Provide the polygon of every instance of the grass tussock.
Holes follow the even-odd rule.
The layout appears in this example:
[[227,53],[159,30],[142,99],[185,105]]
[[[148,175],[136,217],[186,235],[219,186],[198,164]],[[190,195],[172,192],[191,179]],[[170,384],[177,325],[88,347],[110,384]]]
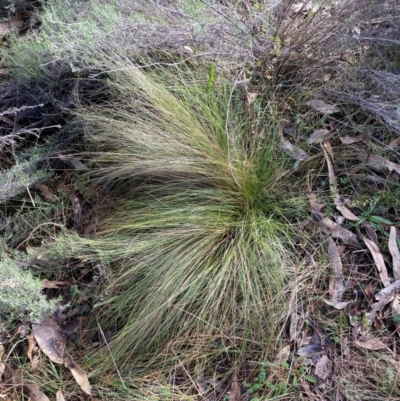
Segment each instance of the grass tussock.
[[[296,218],[301,200],[292,195],[282,180],[286,168],[285,160],[277,146],[275,120],[265,116],[270,110],[262,110],[254,127],[237,91],[220,82],[207,87],[207,76],[202,80],[189,70],[180,76],[176,71],[159,70],[155,76],[144,72],[127,60],[122,60],[124,70],[112,75],[110,82],[118,100],[105,106],[81,110],[80,118],[86,123],[87,137],[93,148],[91,154],[93,167],[89,179],[91,185],[107,187],[112,192],[111,199],[104,206],[94,239],[68,238],[60,239],[63,249],[78,249],[82,258],[103,260],[112,264],[115,276],[99,314],[104,330],[117,330],[112,341],[113,356],[122,364],[163,346],[172,339],[183,348],[195,338],[227,337],[237,339],[244,349],[252,342],[261,349],[268,346],[279,325],[284,287],[294,263],[290,250],[287,220]],[[231,346],[238,347],[234,340]]]

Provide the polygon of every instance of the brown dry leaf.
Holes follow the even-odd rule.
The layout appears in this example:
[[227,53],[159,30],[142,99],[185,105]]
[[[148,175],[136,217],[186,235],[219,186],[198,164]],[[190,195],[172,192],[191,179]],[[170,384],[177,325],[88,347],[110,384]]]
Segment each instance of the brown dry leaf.
[[2,377],[5,370],[5,363],[0,363],[0,382],[2,381]]
[[388,243],[388,247],[392,257],[393,269],[393,275],[396,280],[400,280],[400,253],[399,249],[397,245],[397,234],[395,226],[391,226],[390,230],[390,234]]
[[351,144],[356,143],[362,141],[364,141],[364,135],[360,134],[354,137],[348,136],[344,136],[340,137],[342,144]]
[[325,149],[326,148],[324,145],[323,150],[328,169],[328,175],[330,187],[330,190],[335,202],[336,208],[346,219],[353,221],[359,221],[359,218],[352,213],[344,204],[337,190],[337,183],[335,175],[332,161],[330,157]]
[[229,393],[229,401],[239,401],[241,396],[241,390],[240,386],[238,382],[237,375],[238,374],[234,373],[232,379],[230,386]]
[[41,324],[33,323],[32,326],[32,330],[36,340],[39,346],[43,353],[49,357],[52,361],[58,364],[63,364],[66,353],[64,342],[64,338],[63,334],[61,330],[58,326],[54,319],[48,318],[43,320]]
[[395,171],[396,173],[400,174],[400,165],[399,165],[388,160],[380,156],[371,154],[366,158],[362,155],[358,155],[358,159],[362,161],[367,165],[378,170],[380,170],[384,168],[385,167],[391,171]]
[[65,401],[65,399],[61,390],[59,389],[56,393],[56,401]]
[[359,248],[360,245],[355,234],[348,230],[344,228],[337,223],[324,216],[321,211],[323,206],[319,204],[315,195],[309,192],[308,196],[312,212],[312,217],[315,222],[320,229],[325,233],[335,238],[339,238],[346,244],[354,246]]
[[374,242],[370,240],[365,237],[363,237],[365,243],[370,251],[372,255],[379,273],[381,281],[385,287],[389,286],[391,282],[390,281],[387,271],[383,256],[380,251],[378,247]]
[[[380,177],[375,176],[371,175],[361,174],[350,174],[349,172],[348,176],[361,181],[374,184],[386,184],[386,180]],[[359,165],[360,168],[363,166]]]
[[316,223],[321,230],[322,231],[327,234],[334,238],[340,239],[343,243],[354,246],[359,248],[360,245],[355,234],[341,226],[337,223],[333,221],[326,217],[323,217],[322,220]]
[[279,351],[274,360],[274,363],[280,365],[288,360],[291,353],[291,347],[292,346],[288,345],[284,347]]
[[247,99],[247,103],[249,107],[252,103],[254,103],[255,100],[258,94],[259,93],[249,93],[248,91],[246,95]]
[[315,375],[319,377],[320,379],[325,380],[329,377],[332,371],[332,363],[329,358],[325,355],[323,355],[318,361],[316,364],[315,369]]
[[290,341],[292,341],[297,338],[301,330],[302,323],[302,318],[296,312],[292,312],[291,315],[289,332],[290,334]]
[[284,138],[282,126],[279,127],[278,133],[281,144],[281,150],[290,157],[296,160],[296,161],[294,165],[294,170],[297,170],[298,166],[300,162],[308,160],[309,158],[308,154],[303,150],[297,146],[292,144],[292,143]]
[[324,101],[320,99],[313,99],[306,102],[306,106],[307,105],[314,109],[314,110],[323,114],[332,114],[336,113],[340,111],[338,107],[334,105],[330,105],[328,104]]
[[354,342],[356,345],[362,348],[373,351],[384,349],[386,348],[386,346],[381,340],[374,338],[368,338],[366,341],[356,340]]
[[343,268],[340,255],[339,250],[336,244],[332,238],[328,238],[328,252],[330,261],[331,273],[329,284],[329,292],[331,300],[335,302],[340,302],[343,294],[344,289]]
[[379,293],[375,294],[375,298],[379,301],[383,300],[387,300],[386,303],[390,302],[393,298],[395,292],[399,289],[400,289],[400,280],[397,280],[393,282],[393,283],[386,287],[382,289]]
[[342,214],[342,216],[348,220],[353,221],[359,221],[359,218],[350,211],[342,202],[341,198],[338,195],[335,200],[336,209]]
[[28,384],[23,384],[23,391],[29,396],[29,400],[32,401],[50,401],[50,400],[44,393],[36,384],[30,383]]
[[90,385],[88,377],[85,371],[80,367],[74,363],[70,355],[67,354],[64,359],[64,364],[71,372],[76,381],[80,387],[85,393],[89,395],[96,396],[97,394],[97,390]]
[[34,336],[32,332],[31,334],[28,338],[28,348],[27,355],[31,363],[33,361],[33,357],[35,353],[36,354],[38,349],[36,341]]
[[50,401],[48,397],[44,394],[36,384],[32,383],[27,383],[23,378],[23,371],[20,369],[12,369],[12,380],[14,385],[22,389],[24,393],[28,396],[30,401]]
[[371,325],[375,320],[377,312],[381,312],[385,305],[386,305],[394,299],[395,293],[400,287],[400,280],[397,280],[388,286],[384,288],[378,293],[374,296],[377,301],[379,301],[371,305],[372,308],[370,312],[366,313],[365,317],[367,322]]
[[41,282],[43,288],[52,289],[57,289],[63,286],[67,286],[68,284],[67,282],[61,281],[51,281],[46,279],[42,279]]
[[332,135],[332,132],[326,129],[321,129],[314,131],[307,140],[308,145],[309,144],[318,143],[322,143]]
[[325,149],[328,153],[332,159],[333,162],[334,158],[334,154],[332,146],[329,140],[325,140],[323,143],[323,145]]

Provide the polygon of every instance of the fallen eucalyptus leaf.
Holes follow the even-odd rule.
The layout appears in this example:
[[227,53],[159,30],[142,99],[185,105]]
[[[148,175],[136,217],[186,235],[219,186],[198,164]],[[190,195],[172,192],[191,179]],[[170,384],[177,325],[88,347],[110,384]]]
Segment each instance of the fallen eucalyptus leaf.
[[378,247],[374,242],[370,240],[365,237],[363,237],[365,243],[370,251],[372,255],[379,273],[382,282],[385,287],[389,286],[391,284],[387,271],[383,256],[380,251]]
[[362,161],[367,165],[379,170],[383,169],[385,167],[391,171],[395,171],[396,173],[400,174],[400,165],[399,165],[388,160],[380,156],[371,154],[366,158],[362,155],[358,155],[358,159]]
[[294,165],[294,170],[297,170],[298,166],[300,162],[308,160],[309,158],[308,154],[303,150],[284,138],[283,133],[283,129],[282,125],[280,125],[278,131],[278,135],[280,140],[281,146],[281,150],[290,157],[295,159],[296,161]]
[[317,143],[321,143],[332,135],[332,132],[328,130],[324,129],[320,129],[315,131],[314,131],[307,140],[307,143],[310,144]]
[[291,353],[291,347],[292,346],[288,345],[284,347],[279,351],[274,360],[274,363],[280,365],[288,360]]
[[89,382],[88,377],[85,371],[74,363],[71,357],[68,355],[65,359],[64,364],[71,372],[74,378],[82,390],[87,394],[92,396],[96,396],[97,394],[97,390],[93,387],[91,386]]
[[48,397],[44,393],[36,384],[26,382],[23,378],[23,373],[22,369],[12,369],[12,378],[13,384],[19,388],[21,388],[24,393],[29,397],[30,401],[50,401]]
[[351,144],[359,142],[364,140],[365,139],[363,135],[361,134],[358,135],[354,137],[348,136],[344,136],[340,137],[342,144]]
[[[344,289],[343,268],[340,255],[339,250],[336,244],[332,238],[328,238],[328,253],[330,261],[330,268],[331,272],[329,283],[329,290],[330,298],[336,306],[341,300]],[[332,305],[333,306],[338,309],[342,309],[344,306],[342,308]]]
[[381,340],[374,338],[370,338],[366,341],[355,340],[354,343],[361,348],[373,351],[384,349],[386,348],[386,346]]
[[64,337],[62,332],[55,321],[51,317],[43,320],[41,324],[33,323],[32,326],[32,330],[36,340],[39,346],[43,353],[49,357],[49,359],[58,364],[64,364],[64,358],[66,354],[64,342]]
[[349,303],[350,302],[343,302],[345,301],[339,302],[337,302],[324,299],[324,302],[328,305],[333,307],[338,310],[344,309]]
[[336,113],[340,111],[338,107],[334,105],[330,105],[328,104],[324,101],[320,99],[313,99],[306,102],[306,106],[307,105],[314,109],[314,110],[323,114],[332,114]]
[[323,355],[318,361],[315,366],[315,375],[319,377],[320,379],[325,380],[329,377],[332,371],[332,363],[329,358],[325,355]]
[[65,401],[65,397],[63,395],[62,391],[59,389],[56,393],[56,401]]
[[322,220],[316,223],[319,228],[324,232],[334,238],[340,239],[343,243],[354,246],[359,248],[360,245],[355,234],[341,226],[335,222],[326,217],[323,217]]
[[390,234],[388,243],[388,247],[392,257],[393,271],[393,275],[396,280],[400,280],[400,253],[399,249],[397,245],[397,235],[396,228],[392,226],[391,226],[390,230]]
[[375,299],[379,301],[381,300],[388,299],[386,303],[390,302],[393,298],[394,292],[400,289],[400,280],[396,280],[391,284],[383,289],[375,295]]
[[241,390],[240,386],[238,382],[237,374],[235,372],[233,375],[229,389],[229,401],[239,401],[241,396]]

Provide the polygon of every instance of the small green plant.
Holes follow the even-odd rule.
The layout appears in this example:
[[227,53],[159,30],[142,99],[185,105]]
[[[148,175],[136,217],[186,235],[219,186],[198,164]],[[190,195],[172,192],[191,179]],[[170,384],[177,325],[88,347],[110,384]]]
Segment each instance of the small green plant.
[[45,295],[42,292],[42,287],[41,282],[37,279],[27,270],[22,268],[19,261],[12,258],[4,251],[0,255],[1,259],[0,264],[0,290],[1,294],[0,301],[0,309],[3,317],[6,321],[21,320],[25,322],[30,321],[39,321],[43,315],[53,312],[56,308],[57,300],[47,300]]

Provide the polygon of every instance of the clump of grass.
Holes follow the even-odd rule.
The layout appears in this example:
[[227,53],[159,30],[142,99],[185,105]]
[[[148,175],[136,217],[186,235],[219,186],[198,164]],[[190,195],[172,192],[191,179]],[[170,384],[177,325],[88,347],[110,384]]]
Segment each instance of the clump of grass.
[[250,344],[266,351],[279,325],[285,305],[282,293],[294,262],[290,249],[290,231],[285,220],[297,217],[302,202],[285,182],[286,160],[279,150],[275,135],[277,120],[267,108],[261,112],[271,114],[266,117],[260,113],[258,121],[249,119],[249,113],[237,92],[223,82],[214,82],[210,88],[208,76],[200,78],[191,70],[182,71],[161,69],[146,73],[126,59],[117,61],[115,56],[112,62],[117,72],[112,74],[109,84],[114,92],[114,101],[106,106],[80,110],[80,117],[85,124],[88,142],[92,144],[92,168],[89,179],[91,185],[106,187],[111,193],[111,201],[105,202],[95,238],[87,239],[66,235],[56,243],[64,254],[70,251],[86,260],[101,259],[114,265],[115,278],[106,291],[110,294],[99,310],[99,318],[104,330],[115,331],[111,343],[113,354],[120,366],[145,357],[156,350],[160,351],[168,341],[177,340],[183,348],[195,338],[214,338],[220,336],[240,340],[240,346],[234,345],[239,359]]

